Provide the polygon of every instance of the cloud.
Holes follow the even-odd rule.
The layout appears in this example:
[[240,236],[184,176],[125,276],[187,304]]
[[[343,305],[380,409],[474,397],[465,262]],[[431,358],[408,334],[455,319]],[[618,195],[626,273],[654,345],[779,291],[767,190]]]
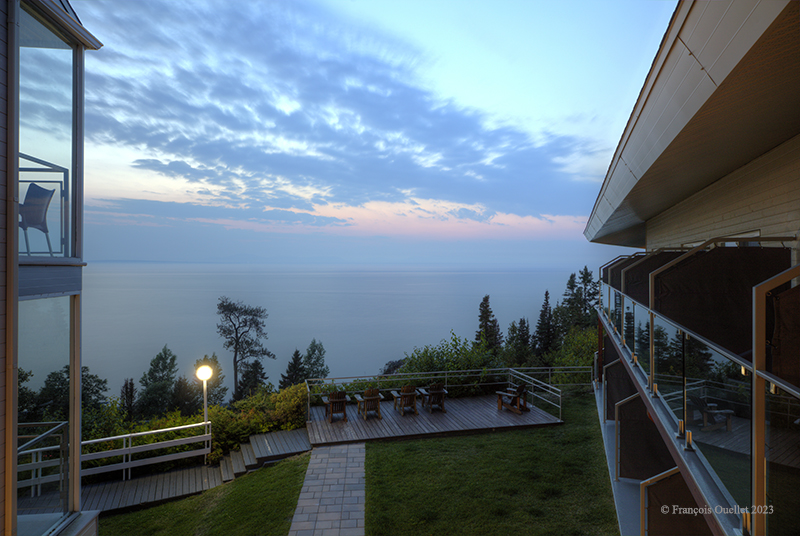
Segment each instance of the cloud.
[[[430,60],[409,46],[382,35],[359,30],[313,4],[300,2],[121,2],[76,0],[75,5],[85,24],[106,44],[100,52],[87,54],[86,131],[89,145],[96,149],[126,147],[139,155],[118,165],[128,170],[104,181],[126,181],[125,196],[132,196],[129,172],[151,186],[141,192],[162,190],[179,203],[148,204],[155,219],[179,207],[184,221],[259,232],[328,232],[340,235],[421,236],[445,238],[566,236],[578,222],[576,206],[589,212],[597,186],[578,180],[596,177],[596,149],[581,138],[555,135],[534,138],[527,132],[495,121],[479,109],[461,107],[423,87],[414,68]],[[92,181],[91,154],[87,154],[87,194],[90,198]]]

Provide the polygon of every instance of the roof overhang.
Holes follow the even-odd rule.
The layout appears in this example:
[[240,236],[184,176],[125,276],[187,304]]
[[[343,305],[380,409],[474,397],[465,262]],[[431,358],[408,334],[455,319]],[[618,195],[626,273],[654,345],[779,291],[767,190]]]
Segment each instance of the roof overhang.
[[28,4],[33,7],[44,16],[87,48],[91,50],[98,50],[104,45],[82,25],[76,13],[67,0],[28,0]]
[[613,158],[584,232],[587,239],[594,242],[636,247],[646,247],[646,221],[698,192],[714,182],[800,133],[800,3],[786,1],[729,1],[712,2],[685,1],[678,4]]

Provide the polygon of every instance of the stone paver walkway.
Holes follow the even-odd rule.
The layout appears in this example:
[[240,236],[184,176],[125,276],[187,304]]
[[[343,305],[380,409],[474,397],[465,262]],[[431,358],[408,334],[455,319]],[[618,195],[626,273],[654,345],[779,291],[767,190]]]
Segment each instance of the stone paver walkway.
[[365,475],[364,471],[365,449],[364,443],[325,447],[317,447],[312,450],[311,457],[290,530],[288,536],[365,536]]

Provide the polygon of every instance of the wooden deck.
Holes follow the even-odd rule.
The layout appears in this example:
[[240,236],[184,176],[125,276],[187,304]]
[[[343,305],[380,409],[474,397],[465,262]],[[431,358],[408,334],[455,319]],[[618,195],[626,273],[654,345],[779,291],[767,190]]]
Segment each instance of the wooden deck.
[[[81,501],[83,510],[88,511],[93,510],[108,511],[164,501],[192,495],[210,489],[234,478],[235,474],[243,473],[248,469],[259,467],[264,463],[281,459],[310,450],[311,446],[305,429],[289,431],[281,431],[251,436],[249,444],[242,444],[242,452],[249,452],[241,471],[235,471],[231,460],[227,457],[217,466],[199,466],[138,477],[126,481],[118,480],[82,486]],[[21,515],[50,513],[58,510],[58,495],[54,493],[46,493],[39,497],[19,497],[18,508]]]
[[[496,395],[446,400],[447,413],[442,413],[438,408],[431,414],[418,403],[419,415],[407,411],[403,417],[393,408],[393,401],[384,401],[381,406],[382,421],[371,412],[367,421],[357,415],[356,404],[347,406],[348,423],[339,417],[330,424],[324,417],[324,407],[312,407],[306,429],[258,434],[251,437],[249,444],[243,444],[241,452],[233,453],[217,466],[200,466],[134,478],[126,481],[118,480],[82,486],[82,510],[112,511],[189,496],[218,486],[238,475],[265,463],[310,450],[313,446],[318,446],[374,440],[427,437],[546,426],[563,423],[559,419],[531,405],[531,411],[518,415],[506,410],[498,411]],[[56,494],[45,494],[39,497],[19,497],[18,505],[20,515],[47,514],[58,510],[58,498]]]
[[381,402],[382,421],[372,413],[368,414],[368,421],[358,415],[355,403],[347,406],[347,423],[338,415],[331,424],[325,418],[325,406],[312,406],[307,427],[311,446],[317,446],[376,440],[462,434],[489,431],[536,427],[559,424],[564,422],[537,407],[531,407],[531,411],[518,415],[505,409],[497,410],[497,396],[488,396],[448,399],[445,404],[446,414],[435,408],[432,414],[418,404],[419,415],[406,411],[404,416],[393,408],[393,400]]

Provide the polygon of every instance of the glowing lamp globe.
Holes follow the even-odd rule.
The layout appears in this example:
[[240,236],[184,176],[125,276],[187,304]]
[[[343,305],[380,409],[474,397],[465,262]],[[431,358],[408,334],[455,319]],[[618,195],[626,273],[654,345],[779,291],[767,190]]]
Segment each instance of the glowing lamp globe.
[[202,365],[197,369],[196,374],[197,378],[203,381],[206,381],[212,377],[213,371],[211,367],[207,365]]

